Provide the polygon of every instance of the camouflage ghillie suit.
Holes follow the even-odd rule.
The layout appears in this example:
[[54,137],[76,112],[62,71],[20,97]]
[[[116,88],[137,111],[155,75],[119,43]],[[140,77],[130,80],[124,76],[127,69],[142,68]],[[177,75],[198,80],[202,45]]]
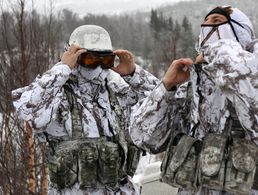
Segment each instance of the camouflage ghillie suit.
[[[143,70],[141,67],[137,66],[133,75],[123,77],[111,70],[99,68],[89,69],[80,66],[72,70],[66,65],[59,62],[49,70],[42,75],[37,77],[30,85],[13,91],[12,93],[16,110],[19,118],[29,122],[33,129],[36,136],[42,141],[48,141],[50,147],[49,151],[50,178],[58,184],[58,186],[51,184],[49,194],[108,194],[139,194],[137,187],[132,182],[130,175],[132,176],[134,171],[131,167],[127,168],[127,161],[131,161],[134,166],[138,163],[138,159],[134,159],[138,154],[133,153],[129,157],[130,149],[135,148],[130,140],[128,129],[128,121],[130,117],[130,107],[148,95],[148,91],[152,90],[156,85],[158,81],[155,77]],[[54,175],[57,167],[62,169],[58,176]],[[71,181],[76,181],[76,183],[71,183]]]
[[[167,91],[162,83],[155,88],[152,92],[142,103],[138,103],[133,109],[130,126],[133,140],[138,146],[153,152],[162,152],[167,145],[170,136],[182,132],[199,140],[203,140],[209,133],[222,134],[227,130],[226,124],[231,114],[230,110],[233,106],[237,117],[240,122],[244,132],[244,136],[246,140],[250,140],[258,145],[258,84],[257,80],[258,76],[258,56],[257,54],[258,44],[253,44],[253,53],[243,50],[239,43],[229,40],[221,40],[204,48],[204,54],[207,64],[203,64],[199,67],[193,66],[190,72],[190,81],[181,85],[176,91]],[[211,195],[230,194],[217,190],[211,190],[201,186],[195,191],[191,191],[180,189],[178,194],[182,195],[195,194],[204,194]],[[181,149],[186,150],[187,145],[183,145]],[[188,140],[188,143],[194,144],[195,141]],[[258,194],[254,189],[252,194]]]

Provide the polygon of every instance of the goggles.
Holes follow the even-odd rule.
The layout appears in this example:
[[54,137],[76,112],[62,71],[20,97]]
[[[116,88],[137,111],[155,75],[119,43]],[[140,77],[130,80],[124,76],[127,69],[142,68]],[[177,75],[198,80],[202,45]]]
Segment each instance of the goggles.
[[[88,50],[84,53],[83,53],[78,57],[77,62],[80,65],[85,66],[85,67],[94,69],[95,68],[98,66],[100,66],[104,69],[108,69],[114,67],[115,57],[115,53],[114,55],[112,51],[95,51],[85,49]],[[65,51],[67,51],[69,46],[69,44],[67,43],[64,48]]]
[[87,50],[87,52],[81,54],[78,58],[77,63],[83,66],[90,68],[97,68],[95,67],[100,66],[104,69],[108,69],[114,67],[115,56],[116,55],[111,52],[101,52],[91,51]]

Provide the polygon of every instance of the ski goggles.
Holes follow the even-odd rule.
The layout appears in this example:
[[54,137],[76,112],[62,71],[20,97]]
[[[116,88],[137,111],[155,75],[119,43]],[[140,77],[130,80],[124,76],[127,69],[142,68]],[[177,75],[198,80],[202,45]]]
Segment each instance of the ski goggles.
[[114,67],[115,56],[116,55],[112,53],[114,52],[101,52],[91,51],[87,50],[87,52],[81,54],[78,58],[77,63],[80,65],[90,68],[97,68],[95,67],[100,66],[104,69],[108,69]]
[[[78,58],[77,60],[77,64],[90,68],[94,69],[95,68],[98,66],[100,66],[104,69],[108,69],[114,67],[115,57],[115,53],[114,55],[112,51],[97,51],[87,50],[86,48],[86,52],[82,53]],[[70,43],[66,43],[64,47],[64,50],[67,51],[70,45],[68,44]]]

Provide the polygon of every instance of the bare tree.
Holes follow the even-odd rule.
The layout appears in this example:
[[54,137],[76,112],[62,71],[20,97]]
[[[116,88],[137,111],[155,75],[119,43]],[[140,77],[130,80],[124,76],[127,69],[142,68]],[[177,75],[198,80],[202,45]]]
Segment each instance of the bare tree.
[[31,128],[28,123],[19,121],[14,117],[12,104],[11,91],[16,88],[26,86],[35,78],[37,74],[41,73],[47,69],[52,62],[56,61],[59,54],[60,39],[56,33],[57,29],[60,28],[60,24],[52,13],[52,5],[48,16],[41,16],[34,10],[30,11],[26,11],[26,0],[16,0],[15,4],[10,5],[11,11],[1,11],[0,16],[0,38],[1,42],[0,49],[0,137],[0,194],[8,195],[15,194],[47,194],[48,188],[48,172],[46,164],[46,158],[47,144],[39,144],[35,139]]

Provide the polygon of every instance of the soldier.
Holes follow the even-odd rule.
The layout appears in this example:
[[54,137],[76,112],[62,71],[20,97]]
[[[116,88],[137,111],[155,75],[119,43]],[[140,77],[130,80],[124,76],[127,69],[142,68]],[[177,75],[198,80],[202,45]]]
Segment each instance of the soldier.
[[[135,65],[133,56],[128,50],[117,50],[113,51],[110,37],[107,31],[100,26],[90,25],[84,25],[75,29],[70,37],[68,46],[60,61],[41,76],[40,75],[28,86],[13,91],[14,104],[19,118],[26,121],[30,124],[40,141],[47,141],[49,145],[48,161],[51,184],[49,194],[79,194],[111,194],[140,194],[137,188],[133,183],[131,177],[136,169],[141,151],[132,143],[128,129],[128,120],[130,116],[130,107],[144,97],[152,89],[156,86],[158,80],[139,66]],[[119,64],[114,68],[115,55],[119,57]]]
[[258,87],[257,83],[258,69],[258,45],[254,38],[253,28],[247,16],[237,9],[229,6],[215,8],[206,16],[201,28],[197,49],[199,54],[194,65],[192,60],[187,58],[176,60],[171,64],[162,81],[145,100],[133,107],[130,127],[133,141],[137,145],[154,153],[161,152],[167,150],[162,166],[162,181],[179,188],[178,194],[183,195],[196,194],[200,195],[241,194],[258,194],[257,187],[258,180],[254,181],[257,160],[258,128]]

